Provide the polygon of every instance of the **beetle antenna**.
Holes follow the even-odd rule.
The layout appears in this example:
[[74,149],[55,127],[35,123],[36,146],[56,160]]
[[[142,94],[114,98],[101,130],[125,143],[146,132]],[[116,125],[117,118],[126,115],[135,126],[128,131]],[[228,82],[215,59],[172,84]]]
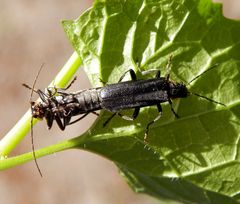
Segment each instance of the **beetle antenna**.
[[219,64],[216,64],[214,65],[200,74],[198,75],[188,82],[188,84],[189,84],[204,74],[213,69],[217,67]]
[[44,63],[43,62],[36,76],[33,84],[32,91],[30,97],[30,101],[32,101],[33,92],[35,92],[35,89],[34,89],[38,78],[43,67],[44,67]]
[[[30,126],[31,132],[31,142],[32,152],[35,164],[41,177],[43,177],[43,176],[37,161],[35,151],[34,141],[33,132],[33,116],[31,116]],[[31,90],[30,100],[29,100],[31,105],[32,103],[33,92],[38,93],[35,89],[35,87],[37,80],[44,65],[44,63],[43,63],[40,68],[36,76],[34,81],[33,86],[32,88],[26,84],[24,84],[22,85]],[[32,108],[32,104],[31,107],[31,112],[33,112]]]
[[31,117],[31,123],[30,121],[31,127],[31,144],[33,156],[35,164],[41,177],[43,177],[43,176],[37,161],[35,151],[34,141],[33,134],[33,117]]
[[222,103],[209,98],[205,96],[199,95],[200,94],[190,92],[190,94],[194,95],[209,101],[214,103],[217,104],[221,105],[225,107],[226,107],[226,105]]
[[22,83],[23,86],[28,89],[34,92],[35,93],[37,93],[37,90],[34,89],[25,83]]

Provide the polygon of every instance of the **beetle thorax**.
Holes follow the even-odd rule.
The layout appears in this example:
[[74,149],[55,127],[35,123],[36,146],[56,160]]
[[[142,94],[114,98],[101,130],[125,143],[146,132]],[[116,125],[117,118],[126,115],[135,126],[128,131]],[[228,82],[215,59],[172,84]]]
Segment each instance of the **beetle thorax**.
[[170,98],[184,98],[188,96],[189,94],[189,92],[185,84],[176,82],[169,82],[169,90],[170,88],[169,92]]

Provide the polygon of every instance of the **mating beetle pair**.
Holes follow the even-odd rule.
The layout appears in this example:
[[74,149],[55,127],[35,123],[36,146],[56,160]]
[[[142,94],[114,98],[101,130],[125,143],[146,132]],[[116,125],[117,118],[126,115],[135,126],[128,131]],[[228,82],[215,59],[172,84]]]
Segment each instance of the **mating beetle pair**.
[[[184,83],[171,81],[169,72],[165,77],[161,77],[158,69],[156,72],[156,77],[154,78],[142,80],[138,80],[134,71],[131,69],[124,73],[116,84],[111,84],[101,87],[69,93],[65,91],[70,87],[72,83],[66,89],[48,88],[46,93],[40,90],[35,90],[25,84],[25,86],[31,89],[39,95],[42,101],[38,102],[31,102],[32,118],[42,119],[45,118],[49,129],[51,128],[55,119],[60,129],[64,130],[66,126],[70,125],[86,117],[90,112],[98,115],[95,111],[103,109],[114,113],[104,124],[104,127],[116,114],[126,120],[133,120],[137,118],[140,108],[148,106],[157,106],[158,112],[158,116],[147,124],[145,131],[144,141],[146,142],[147,140],[149,128],[152,124],[161,118],[162,112],[161,103],[168,102],[173,113],[177,118],[178,116],[174,110],[172,104],[172,99],[179,98],[185,98],[191,94],[200,97],[217,104],[225,106],[224,104],[211,99],[189,91]],[[126,116],[121,114],[120,111],[127,109],[134,109],[132,116]],[[123,82],[122,81],[125,76],[129,72],[132,80]],[[203,74],[215,67],[215,65],[193,79],[190,83]],[[171,56],[167,65],[167,70],[170,70],[171,60]],[[72,120],[72,117],[80,115],[79,119]]]
[[[162,112],[161,103],[168,102],[172,112],[177,118],[179,117],[172,107],[172,99],[181,98],[185,98],[192,94],[217,104],[225,106],[224,104],[198,94],[189,91],[184,83],[171,81],[169,72],[171,63],[171,56],[166,68],[168,72],[165,77],[161,77],[159,69],[156,72],[156,77],[154,78],[142,80],[138,80],[135,72],[131,69],[124,73],[116,84],[111,84],[101,87],[67,93],[66,91],[72,84],[76,78],[71,82],[67,88],[63,89],[54,87],[52,88],[48,88],[46,92],[34,89],[38,76],[42,68],[40,69],[32,87],[25,84],[22,84],[32,91],[30,103],[31,103],[32,118],[42,119],[45,118],[49,129],[51,128],[54,120],[56,121],[60,129],[64,130],[66,126],[73,124],[87,116],[90,112],[99,115],[95,111],[103,109],[114,113],[112,115],[103,125],[105,127],[116,114],[126,120],[133,120],[137,118],[140,108],[148,106],[157,106],[158,116],[153,120],[148,123],[145,129],[144,142],[147,142],[149,127],[154,123],[161,118]],[[33,120],[31,120],[31,132],[33,156],[40,175],[42,176],[40,169],[37,163],[34,149],[32,128],[33,126]],[[121,114],[120,111],[128,109],[134,109],[132,116],[126,116]],[[33,92],[37,93],[42,101],[34,102],[32,100]],[[203,74],[216,67],[216,64],[190,81],[189,84]],[[122,82],[123,79],[129,71],[132,80],[128,81]],[[80,115],[81,116],[73,121],[72,118]]]

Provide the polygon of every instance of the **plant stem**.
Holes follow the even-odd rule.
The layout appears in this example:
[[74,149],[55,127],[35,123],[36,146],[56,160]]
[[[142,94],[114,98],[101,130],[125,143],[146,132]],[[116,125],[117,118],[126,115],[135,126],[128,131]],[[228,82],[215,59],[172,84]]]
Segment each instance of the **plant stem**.
[[[29,109],[23,116],[8,133],[4,136],[0,142],[0,159],[2,159],[6,158],[9,153],[17,146],[29,131],[30,130],[30,126],[31,112]],[[49,86],[53,87],[53,84],[54,86],[62,88],[66,86],[68,82],[72,79],[73,75],[75,74],[82,62],[77,53],[75,51],[54,79]],[[33,120],[34,124],[38,121],[37,120]]]
[[[84,137],[85,137],[87,133],[85,133],[80,137],[69,140],[62,141],[59,143],[43,148],[40,149],[35,151],[36,157],[37,158],[38,158],[55,153],[61,151],[65,150],[78,146],[84,146]],[[13,157],[2,160],[0,160],[0,170],[4,170],[18,165],[23,164],[29,161],[33,160],[33,156],[32,152],[28,152],[30,153],[27,153]]]

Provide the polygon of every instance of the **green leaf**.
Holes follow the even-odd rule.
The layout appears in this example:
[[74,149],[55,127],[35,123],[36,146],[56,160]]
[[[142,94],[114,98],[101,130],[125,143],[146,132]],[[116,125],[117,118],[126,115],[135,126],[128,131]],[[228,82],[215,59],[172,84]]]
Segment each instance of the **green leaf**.
[[123,175],[126,179],[129,184],[135,192],[140,193],[146,193],[150,195],[154,196],[162,200],[166,200],[168,199],[181,201],[184,203],[203,203],[201,204],[212,203],[214,204],[219,203],[224,203],[231,204],[238,203],[234,199],[230,199],[229,197],[205,190],[194,185],[187,181],[183,179],[175,179],[164,177],[155,177],[147,176],[136,171],[132,172],[128,169],[122,168],[119,166]]
[[[137,70],[138,63],[141,70],[156,68],[161,70],[163,76],[166,72],[166,64],[170,56],[173,55],[171,74],[171,79],[175,81],[189,81],[206,70],[213,65],[219,64],[216,68],[197,79],[188,87],[191,92],[197,93],[226,104],[226,108],[195,96],[174,100],[174,108],[181,118],[176,120],[170,109],[168,104],[163,104],[163,117],[151,127],[147,144],[143,143],[144,132],[147,124],[157,116],[157,109],[154,107],[142,109],[139,117],[133,122],[125,121],[120,118],[116,117],[103,129],[103,124],[111,114],[104,111],[88,132],[81,138],[75,138],[75,147],[81,148],[98,153],[114,161],[124,170],[124,174],[130,184],[135,189],[140,182],[145,192],[155,196],[183,201],[187,203],[234,203],[240,200],[239,196],[240,188],[239,142],[240,118],[240,72],[239,68],[240,52],[240,22],[226,19],[222,15],[222,7],[218,4],[214,4],[209,0],[134,0],[97,0],[93,7],[77,20],[63,22],[64,28],[72,44],[82,60],[93,86],[101,86],[100,79],[109,83],[116,83],[124,71],[131,68]],[[138,78],[148,78],[153,76],[143,76],[138,72]],[[168,191],[168,197],[164,192]]]

